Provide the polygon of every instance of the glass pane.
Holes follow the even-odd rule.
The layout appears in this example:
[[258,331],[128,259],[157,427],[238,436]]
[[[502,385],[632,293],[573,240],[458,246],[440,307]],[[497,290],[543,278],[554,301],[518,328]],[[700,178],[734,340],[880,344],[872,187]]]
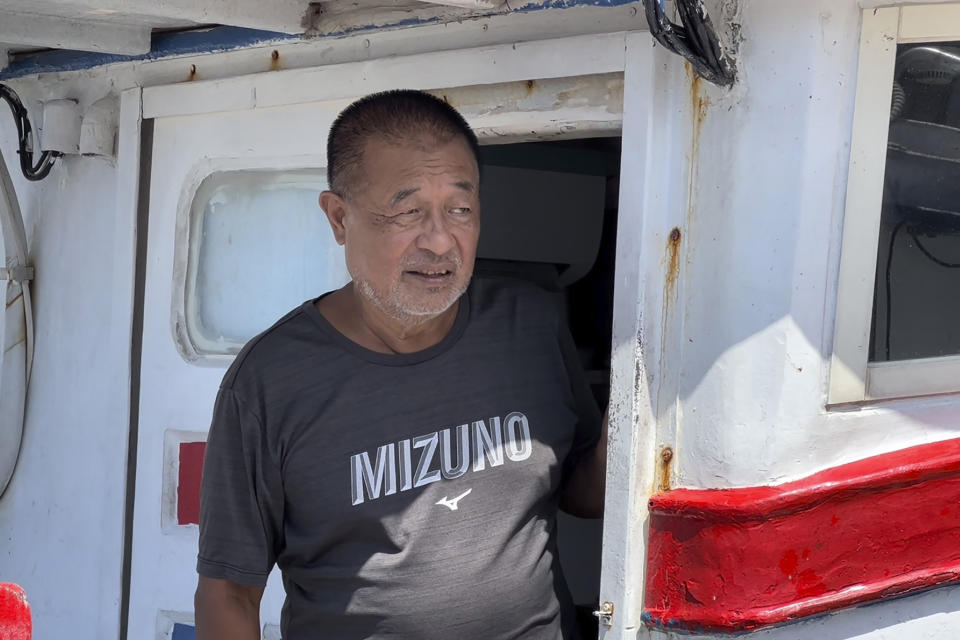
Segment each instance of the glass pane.
[[871,361],[903,360],[960,354],[960,42],[898,46],[890,124],[875,289]]
[[324,170],[295,171],[234,171],[212,174],[199,188],[191,209],[191,240],[186,307],[188,333],[194,348],[201,353],[235,353],[248,340],[305,300],[341,286],[349,280],[342,249],[335,241],[318,201],[319,193],[326,188]]

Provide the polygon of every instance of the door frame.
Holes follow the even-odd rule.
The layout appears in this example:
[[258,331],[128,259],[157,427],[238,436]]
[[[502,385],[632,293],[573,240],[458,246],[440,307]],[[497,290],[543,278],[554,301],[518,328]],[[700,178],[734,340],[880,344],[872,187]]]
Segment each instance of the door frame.
[[[683,207],[670,206],[669,193],[679,180],[670,167],[658,161],[665,144],[674,144],[671,134],[656,123],[675,118],[665,101],[656,101],[664,86],[662,63],[647,32],[616,32],[404,56],[285,71],[274,71],[224,79],[129,89],[122,96],[118,145],[126,161],[119,166],[117,208],[130,222],[131,249],[135,245],[137,212],[140,201],[140,131],[144,120],[236,110],[256,110],[312,102],[343,99],[401,86],[425,90],[622,72],[624,85],[622,177],[620,191],[611,369],[610,424],[600,600],[613,603],[615,614],[601,628],[601,638],[634,638],[644,628],[641,621],[646,554],[647,499],[654,489],[657,430],[674,428],[675,415],[657,406],[668,403],[670,382],[663,366],[676,320],[665,303],[663,251],[675,227],[682,224]],[[136,416],[131,415],[131,443],[136,443]],[[143,337],[133,334],[133,354]],[[437,68],[438,73],[423,73],[426,66]],[[129,598],[129,575],[123,597]],[[470,124],[482,127],[482,116]]]

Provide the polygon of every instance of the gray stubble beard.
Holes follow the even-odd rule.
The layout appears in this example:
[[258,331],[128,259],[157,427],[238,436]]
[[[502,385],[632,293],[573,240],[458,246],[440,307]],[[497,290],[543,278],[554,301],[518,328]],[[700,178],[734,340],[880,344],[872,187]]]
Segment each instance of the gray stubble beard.
[[362,278],[356,278],[355,283],[358,291],[379,310],[389,317],[405,325],[414,326],[421,324],[441,315],[450,309],[466,291],[469,285],[470,279],[450,291],[449,298],[440,309],[412,308],[404,303],[399,285],[385,296],[375,291],[368,281]]

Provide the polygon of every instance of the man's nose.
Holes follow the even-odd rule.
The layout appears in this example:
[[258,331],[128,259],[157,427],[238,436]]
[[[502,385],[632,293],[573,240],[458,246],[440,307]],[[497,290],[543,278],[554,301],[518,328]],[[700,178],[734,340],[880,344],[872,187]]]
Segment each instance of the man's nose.
[[451,231],[450,222],[442,208],[434,208],[426,218],[422,229],[417,241],[417,248],[428,250],[439,256],[444,255],[454,248],[456,241]]

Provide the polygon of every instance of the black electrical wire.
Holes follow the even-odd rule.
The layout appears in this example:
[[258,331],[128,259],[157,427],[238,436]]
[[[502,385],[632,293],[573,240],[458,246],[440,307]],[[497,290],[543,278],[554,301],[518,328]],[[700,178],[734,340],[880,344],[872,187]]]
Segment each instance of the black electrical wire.
[[892,278],[892,260],[894,252],[896,239],[902,228],[906,225],[906,221],[901,221],[895,227],[891,234],[885,276],[886,301],[885,316],[885,360],[890,362],[891,342],[891,332],[892,306],[891,302],[892,288],[891,282]]
[[[901,221],[895,227],[891,234],[885,277],[886,301],[885,316],[886,320],[885,335],[885,348],[886,360],[890,361],[891,341],[891,328],[892,306],[891,302],[892,288],[892,261],[897,235],[906,225],[906,221]],[[930,260],[940,266],[948,268],[960,268],[960,263],[953,263],[945,261],[937,257],[922,244],[915,229],[907,226],[907,231],[914,241],[916,247]]]
[[735,80],[735,69],[731,61],[723,52],[711,21],[704,8],[701,0],[675,0],[681,24],[675,24],[666,15],[664,8],[664,0],[642,0],[651,34],[658,42],[670,51],[687,59],[697,74],[709,81],[720,86],[730,86]]
[[916,245],[925,256],[933,262],[940,266],[948,268],[960,268],[960,263],[952,263],[941,260],[931,253],[920,241],[915,230],[910,229],[910,233]]
[[18,138],[18,153],[21,170],[26,179],[32,181],[39,181],[46,177],[50,172],[55,162],[63,154],[53,151],[46,151],[41,153],[35,164],[33,160],[33,134],[27,111],[16,93],[8,86],[0,84],[0,97],[7,102],[13,115],[17,130]]

